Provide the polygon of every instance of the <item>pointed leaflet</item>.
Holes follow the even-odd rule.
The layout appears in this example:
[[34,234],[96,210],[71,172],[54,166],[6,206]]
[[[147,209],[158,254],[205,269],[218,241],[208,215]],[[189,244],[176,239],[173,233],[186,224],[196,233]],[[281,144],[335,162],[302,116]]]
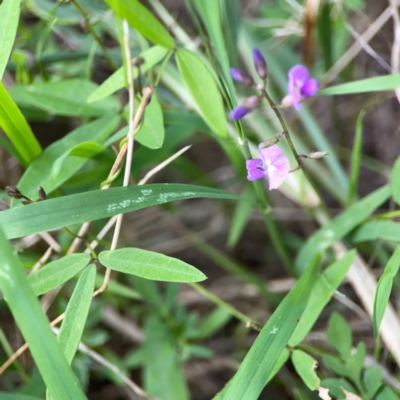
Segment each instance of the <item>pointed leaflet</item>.
[[50,327],[49,322],[29,284],[22,265],[0,227],[0,289],[31,352],[38,368],[45,383],[55,400],[62,400],[67,399],[82,400],[86,399],[73,372],[67,363],[65,358]]
[[154,184],[143,186],[131,186],[92,191],[38,202],[22,207],[16,207],[0,212],[0,222],[9,239],[63,227],[104,218],[108,218],[118,214],[129,212],[156,205],[164,204],[173,201],[196,198],[209,198],[238,200],[238,196],[219,190],[200,186],[177,184]]
[[65,312],[65,316],[61,326],[58,338],[58,342],[68,362],[70,365],[72,361],[80,342],[83,331],[88,315],[93,293],[96,274],[96,268],[94,264],[91,264],[83,271],[77,283],[73,293],[69,301]]
[[174,48],[175,45],[173,39],[169,33],[159,21],[137,0],[104,0],[115,12],[119,17],[128,21],[129,25],[139,32],[149,40],[170,49]]
[[208,67],[196,55],[189,51],[184,49],[179,49],[176,54],[176,59],[180,73],[188,88],[204,120],[215,133],[224,138],[228,137],[226,118],[222,98],[214,78]]
[[146,279],[173,282],[197,282],[202,281],[207,278],[203,273],[196,268],[178,259],[154,252],[136,248],[123,248],[123,249],[104,251],[99,254],[99,261],[106,267],[121,272],[135,275]]

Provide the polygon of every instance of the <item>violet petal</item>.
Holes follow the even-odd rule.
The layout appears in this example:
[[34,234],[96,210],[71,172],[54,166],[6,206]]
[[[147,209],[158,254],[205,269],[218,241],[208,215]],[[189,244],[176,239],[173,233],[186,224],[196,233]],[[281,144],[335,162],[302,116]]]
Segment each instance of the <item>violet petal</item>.
[[289,172],[289,161],[284,155],[283,151],[276,145],[266,148],[260,148],[259,146],[259,151],[263,159],[269,183],[269,190],[275,189],[279,187],[283,182],[286,178]]
[[315,79],[308,79],[304,84],[301,89],[301,94],[305,97],[313,96],[316,92],[317,94],[319,84],[317,80]]
[[239,120],[252,111],[252,110],[242,106],[237,106],[231,111],[230,115],[230,119],[236,121],[234,120]]
[[251,159],[246,161],[246,165],[247,171],[248,172],[247,179],[250,181],[252,181],[264,178],[266,176],[265,172],[258,168],[256,167],[262,167],[263,163],[263,160],[259,159]]

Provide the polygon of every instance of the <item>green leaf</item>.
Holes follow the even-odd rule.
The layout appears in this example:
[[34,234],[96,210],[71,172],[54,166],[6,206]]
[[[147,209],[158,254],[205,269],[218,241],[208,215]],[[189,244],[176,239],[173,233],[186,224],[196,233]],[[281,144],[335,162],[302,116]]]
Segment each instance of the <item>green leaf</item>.
[[377,397],[376,395],[376,400],[399,400],[400,398],[392,389],[386,386],[378,393]]
[[362,144],[363,127],[362,124],[365,113],[363,109],[359,114],[357,119],[356,126],[356,131],[354,140],[351,160],[351,164],[349,184],[349,190],[347,204],[348,206],[354,203],[356,198],[360,167]]
[[95,104],[87,103],[88,94],[94,92],[99,86],[93,82],[82,79],[67,79],[60,81],[47,82],[37,81],[30,86],[20,85],[16,85],[10,90],[10,94],[17,103],[26,106],[33,106],[53,114],[67,116],[102,116],[105,114],[115,114],[119,111],[120,105],[117,99],[112,97],[96,102]]
[[400,241],[400,224],[397,222],[385,220],[375,220],[363,224],[358,228],[350,235],[350,239],[352,243],[358,243],[367,241],[371,241],[379,239],[394,241]]
[[398,157],[392,169],[390,183],[392,194],[394,200],[399,206],[400,202],[400,157]]
[[263,328],[259,335],[247,354],[239,369],[226,388],[223,398],[225,400],[235,400],[240,399],[253,400],[257,399],[264,387],[268,378],[273,370],[292,334],[307,304],[308,298],[310,294],[310,289],[316,281],[319,268],[319,259],[315,258],[311,264],[297,282],[291,291],[285,297]]
[[[127,286],[121,284],[112,279],[108,281],[107,292],[108,293],[114,294],[120,297],[124,297],[132,299],[141,299],[142,297],[138,292]],[[104,276],[97,274],[96,277],[95,281],[95,285],[96,289],[100,288],[102,285],[104,281]]]
[[194,0],[204,22],[214,48],[216,54],[216,58],[220,64],[222,73],[231,93],[231,94],[235,93],[232,78],[229,72],[230,67],[228,53],[225,43],[222,27],[220,1],[212,1]]
[[252,187],[248,186],[241,195],[245,200],[239,202],[236,207],[231,221],[231,225],[229,231],[227,246],[231,248],[235,247],[243,232],[246,226],[246,224],[251,214],[253,207],[254,191]]
[[356,250],[351,250],[338,260],[331,265],[319,276],[317,281],[311,290],[311,292],[307,306],[292,336],[289,341],[289,345],[293,347],[297,346],[305,337],[312,328],[317,319],[331,298],[334,292],[346,276],[347,272],[352,264],[356,255]]
[[135,140],[141,144],[151,149],[157,149],[162,147],[164,141],[165,133],[163,114],[162,109],[159,102],[156,94],[154,93],[152,96],[151,102],[148,105],[145,110],[144,120],[139,130],[135,135]]
[[20,8],[20,0],[4,0],[0,6],[0,82],[1,80],[11,53],[15,38],[19,20]]
[[224,309],[217,307],[207,315],[207,316],[202,322],[199,327],[197,332],[196,337],[204,339],[212,336],[224,326],[232,318],[231,314]]
[[176,54],[176,59],[180,73],[194,100],[200,111],[200,113],[205,121],[214,132],[224,138],[228,138],[226,119],[222,98],[213,76],[207,66],[196,55],[185,49],[179,49]]
[[90,123],[80,126],[61,139],[47,147],[44,151],[27,169],[18,183],[18,187],[25,195],[30,196],[37,192],[38,186],[42,186],[45,189],[46,193],[50,193],[60,186],[78,171],[85,163],[86,159],[70,157],[71,149],[88,141],[102,143],[118,126],[120,119],[119,117],[113,117],[107,116]]
[[327,339],[331,344],[340,354],[343,360],[349,359],[352,345],[352,333],[350,328],[346,321],[342,316],[342,315],[335,311],[331,316],[328,323]]
[[6,90],[3,84],[0,81],[0,126],[8,137],[24,162],[25,166],[29,165],[41,152],[42,150],[20,110]]
[[13,249],[6,239],[0,227],[0,290],[3,294],[5,299],[24,338],[27,343],[43,379],[48,389],[53,395],[55,400],[82,400],[86,399],[79,385],[77,380],[65,359],[38,300],[29,284],[22,265],[14,253]]
[[400,74],[394,74],[392,75],[388,75],[377,77],[370,78],[326,88],[318,92],[318,95],[338,95],[347,94],[362,93],[378,91],[388,91],[393,90],[400,87]]
[[[87,102],[94,102],[102,99],[112,94],[125,86],[126,80],[126,70],[124,66],[118,69],[110,76],[88,97]],[[140,67],[141,75],[153,67],[165,57],[168,51],[165,47],[159,46],[153,46],[137,56],[143,59],[144,63]],[[133,66],[133,79],[138,78],[138,68]],[[132,61],[133,62],[136,60],[136,56]]]
[[163,400],[185,400],[189,399],[188,391],[178,363],[178,356],[175,343],[173,343],[165,325],[160,318],[156,315],[149,314],[146,320],[144,329],[146,340],[144,346],[144,356],[143,361],[144,365],[142,377],[144,388],[150,395]]
[[384,186],[350,206],[343,212],[333,220],[320,229],[308,240],[299,253],[296,262],[296,267],[297,271],[301,271],[308,265],[310,261],[316,254],[321,253],[331,246],[334,242],[340,239],[348,233],[364,220],[390,196],[390,190],[388,186]]
[[96,142],[88,141],[75,145],[69,152],[68,155],[71,156],[83,158],[91,158],[97,154],[100,153],[105,150],[106,147]]
[[159,21],[137,0],[104,0],[115,12],[121,19],[126,19],[129,25],[141,33],[144,37],[153,42],[172,50],[175,46],[174,40],[169,33]]
[[291,359],[294,367],[297,373],[301,378],[305,385],[312,391],[317,389],[320,385],[320,380],[315,371],[317,367],[318,363],[315,359],[308,354],[301,350],[294,350]]
[[[42,400],[42,398],[32,396],[24,394],[18,393],[19,392],[12,393],[0,392],[0,398],[3,400]],[[1,12],[1,8],[0,10]]]
[[0,212],[0,222],[9,239],[31,234],[104,218],[108,218],[112,216],[174,201],[201,197],[208,198],[237,200],[238,196],[219,190],[200,186],[177,184],[153,184],[144,186],[131,186],[92,191],[39,202],[22,207],[18,207]]
[[71,364],[80,342],[89,311],[93,293],[96,274],[96,267],[94,264],[90,264],[82,273],[77,283],[73,293],[69,301],[65,312],[65,316],[61,326],[58,338],[58,341],[68,363]]
[[369,399],[373,399],[375,394],[378,390],[383,384],[382,379],[382,369],[378,367],[374,366],[367,368],[365,372],[364,373],[363,379],[365,387],[367,390],[367,398]]
[[65,256],[58,260],[48,263],[45,266],[29,275],[28,280],[33,290],[37,296],[47,292],[56,288],[69,280],[90,263],[90,255],[83,253],[79,254],[73,254]]
[[375,335],[377,336],[379,332],[380,327],[389,299],[393,284],[393,281],[399,270],[400,266],[400,244],[394,252],[385,268],[383,273],[378,282],[375,294],[374,302],[373,315],[373,322]]
[[106,267],[118,271],[138,276],[146,279],[173,282],[197,282],[205,280],[206,276],[196,268],[178,259],[154,252],[136,248],[123,248],[123,249],[104,251],[99,254],[99,261]]

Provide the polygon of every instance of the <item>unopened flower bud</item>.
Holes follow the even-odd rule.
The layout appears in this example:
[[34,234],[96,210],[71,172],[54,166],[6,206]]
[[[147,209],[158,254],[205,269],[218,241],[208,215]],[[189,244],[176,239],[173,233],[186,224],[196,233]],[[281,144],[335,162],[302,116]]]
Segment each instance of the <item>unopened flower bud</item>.
[[41,200],[46,200],[47,196],[46,192],[44,190],[41,186],[39,186],[38,191],[38,195]]
[[278,143],[279,141],[279,139],[277,138],[272,138],[274,139],[270,139],[259,144],[259,149],[268,148]]
[[243,104],[234,108],[231,112],[230,115],[230,119],[235,121],[240,119],[252,111],[259,105],[260,99],[258,96],[252,96],[248,98],[247,98]]
[[319,152],[314,152],[309,154],[308,158],[311,159],[319,159],[324,157],[328,155],[330,153],[327,151],[317,151]]
[[254,48],[253,51],[253,59],[255,68],[260,78],[264,80],[267,78],[268,71],[266,62],[260,51],[256,48]]
[[143,57],[137,56],[139,57],[136,57],[133,63],[133,65],[136,67],[140,67],[143,63],[144,65],[145,59],[144,61]]
[[281,104],[279,105],[284,108],[288,108],[288,107],[292,106],[293,102],[292,101],[292,97],[290,95],[286,95],[282,100]]
[[13,186],[6,186],[7,195],[10,197],[17,199],[20,199],[24,197],[23,195],[17,187]]
[[247,73],[241,71],[237,69],[231,68],[230,71],[230,73],[233,79],[242,84],[249,87],[254,86],[254,81],[252,76]]
[[242,106],[251,110],[251,111],[253,110],[259,105],[260,101],[260,97],[259,97],[255,95],[246,99],[242,105]]

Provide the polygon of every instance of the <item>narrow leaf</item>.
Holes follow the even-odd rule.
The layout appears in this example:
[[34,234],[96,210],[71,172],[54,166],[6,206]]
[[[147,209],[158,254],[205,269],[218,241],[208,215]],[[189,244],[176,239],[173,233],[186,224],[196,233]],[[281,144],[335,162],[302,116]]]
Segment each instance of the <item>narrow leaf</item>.
[[11,53],[15,38],[19,20],[20,8],[20,0],[4,0],[0,6],[0,82],[1,80]]
[[21,157],[25,165],[26,166],[30,164],[42,151],[40,146],[20,110],[6,90],[3,84],[0,81],[0,126],[8,137]]
[[193,53],[185,49],[177,50],[176,57],[179,70],[195,102],[198,107],[203,118],[212,130],[223,138],[229,137],[227,133],[226,118],[222,98],[213,76],[207,66]]
[[354,140],[352,153],[351,160],[350,176],[349,185],[349,190],[347,204],[348,206],[354,203],[356,198],[357,193],[357,189],[360,167],[362,144],[363,127],[362,124],[365,113],[363,109],[359,114],[357,119],[356,126],[356,131]]
[[22,207],[16,207],[0,212],[0,223],[9,238],[14,238],[67,226],[109,217],[120,214],[174,201],[201,197],[208,198],[237,200],[238,196],[219,190],[200,186],[176,184],[152,184],[145,187],[135,186],[112,188],[105,191],[99,190],[57,198],[35,203]]
[[336,95],[347,94],[362,93],[378,91],[385,91],[392,90],[396,89],[400,87],[400,74],[395,74],[391,75],[388,75],[377,77],[370,78],[326,88],[318,92],[319,95]]
[[136,248],[124,248],[124,249],[105,251],[99,254],[99,261],[106,267],[118,271],[138,276],[146,279],[173,282],[197,282],[205,280],[206,276],[196,268],[178,259],[154,252]]
[[[88,102],[94,102],[102,99],[112,94],[125,86],[126,78],[126,71],[124,67],[121,67],[105,80],[87,99]],[[144,63],[140,67],[140,72],[143,74],[154,66],[164,58],[168,51],[165,47],[159,46],[154,46],[149,49],[136,56],[143,59]],[[138,68],[133,66],[133,79],[137,78],[139,74]],[[136,57],[131,60],[134,62]]]
[[328,325],[327,338],[330,343],[340,354],[343,360],[347,360],[351,358],[352,336],[352,332],[349,326],[343,316],[339,313],[335,311],[331,316],[329,320]]
[[159,21],[137,0],[104,0],[115,12],[119,17],[128,21],[129,25],[138,31],[146,38],[155,43],[170,49],[173,49],[175,45],[173,39],[169,33]]
[[102,145],[96,142],[87,141],[79,144],[75,146],[69,151],[68,155],[70,156],[84,158],[90,158],[101,152],[105,150],[105,146]]
[[384,186],[355,203],[344,211],[333,220],[320,229],[308,240],[299,253],[296,262],[296,267],[298,271],[304,270],[304,266],[308,265],[310,261],[316,254],[321,253],[331,246],[334,242],[340,239],[348,233],[364,220],[390,196],[390,190],[388,186]]
[[32,290],[25,275],[23,267],[4,235],[3,231],[0,227],[0,289],[32,354],[37,366],[48,389],[52,394],[55,400],[83,400],[87,398],[82,391],[76,378],[66,360],[49,325],[49,322],[43,311],[39,302]]
[[350,239],[352,243],[358,243],[368,241],[373,241],[381,239],[392,241],[400,241],[400,223],[398,222],[386,220],[374,220],[363,224],[358,228],[350,235]]
[[295,369],[297,373],[301,378],[305,385],[312,391],[317,390],[320,385],[320,380],[317,375],[315,371],[317,367],[318,363],[315,359],[308,354],[301,350],[294,350],[291,359]]
[[65,256],[58,260],[49,263],[40,269],[29,275],[28,280],[32,288],[36,295],[40,295],[56,288],[69,280],[86,266],[90,260],[90,255],[83,253],[75,254]]
[[307,306],[292,336],[289,341],[289,345],[293,347],[297,346],[306,336],[310,331],[321,313],[330,300],[334,292],[346,276],[347,272],[352,264],[357,251],[353,250],[347,253],[341,258],[328,267],[318,278],[318,280],[310,291],[311,293]]
[[283,300],[265,325],[254,343],[250,349],[234,377],[227,386],[226,392],[223,397],[224,400],[235,400],[240,399],[253,400],[257,399],[264,387],[270,374],[285,348],[307,304],[310,291],[316,280],[319,268],[319,259],[315,258],[293,288]]
[[11,89],[10,94],[17,103],[27,106],[34,106],[53,114],[68,116],[103,116],[104,114],[117,113],[120,107],[118,100],[112,97],[96,102],[95,104],[87,103],[87,98],[89,93],[93,93],[98,87],[94,82],[82,79],[66,79],[61,81],[47,82],[37,81],[29,86],[19,85],[15,86]]
[[400,157],[398,157],[392,169],[391,174],[390,185],[394,201],[399,205],[400,203]]
[[58,338],[58,341],[68,363],[70,365],[80,343],[83,331],[88,315],[93,293],[96,274],[96,268],[94,264],[91,264],[83,271],[77,283],[73,293],[68,303],[64,319],[61,326]]
[[30,196],[36,194],[37,189],[40,185],[45,189],[46,193],[50,193],[60,186],[80,169],[85,163],[87,159],[72,157],[70,153],[72,149],[81,144],[88,141],[103,143],[108,136],[117,128],[120,118],[116,116],[114,117],[107,116],[97,120],[81,126],[74,130],[64,137],[47,147],[44,151],[27,169],[20,180],[18,187],[25,195]]
[[399,270],[400,264],[400,246],[397,247],[386,266],[384,271],[378,282],[374,300],[373,316],[373,320],[374,328],[375,335],[378,335],[380,327],[389,299],[393,284],[394,277],[396,276]]

